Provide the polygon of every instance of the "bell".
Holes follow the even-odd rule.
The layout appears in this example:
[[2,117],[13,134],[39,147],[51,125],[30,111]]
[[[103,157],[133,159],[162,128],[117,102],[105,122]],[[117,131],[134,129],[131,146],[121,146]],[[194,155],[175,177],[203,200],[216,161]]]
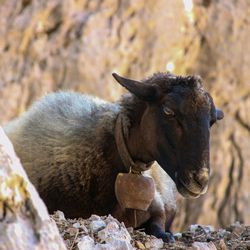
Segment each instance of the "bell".
[[154,197],[155,193],[155,186],[154,181],[151,177],[147,177],[140,174],[128,173],[119,173],[117,176],[115,184],[115,191],[116,197],[119,203],[122,208],[127,208],[140,210],[147,211]]

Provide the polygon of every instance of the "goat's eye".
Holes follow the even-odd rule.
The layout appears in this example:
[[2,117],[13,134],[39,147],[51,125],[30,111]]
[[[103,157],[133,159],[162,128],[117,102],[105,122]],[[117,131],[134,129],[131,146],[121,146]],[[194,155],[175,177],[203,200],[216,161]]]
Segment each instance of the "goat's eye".
[[164,107],[163,109],[164,113],[168,116],[174,116],[175,115],[174,111],[167,107]]

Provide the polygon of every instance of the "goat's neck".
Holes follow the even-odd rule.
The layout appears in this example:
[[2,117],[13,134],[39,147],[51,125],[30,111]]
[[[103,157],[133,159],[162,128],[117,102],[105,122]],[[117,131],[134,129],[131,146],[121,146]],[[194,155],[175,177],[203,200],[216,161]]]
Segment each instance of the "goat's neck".
[[146,170],[153,164],[153,159],[149,157],[145,150],[145,146],[143,142],[143,137],[141,136],[140,129],[135,124],[128,130],[128,128],[124,122],[127,119],[121,114],[119,114],[116,123],[115,133],[116,141],[118,152],[124,165],[127,170],[142,171]]
[[136,125],[130,129],[129,134],[127,141],[128,148],[132,158],[135,160],[138,160],[147,163],[151,162],[155,160],[148,150],[148,145],[145,144],[144,137],[141,130],[139,125]]
[[[122,158],[121,147],[119,148],[120,143],[119,140],[117,142],[117,127],[118,129],[118,136],[123,130],[123,140],[131,158],[133,162],[140,162],[149,166],[155,160],[150,153],[149,145],[145,145],[143,132],[140,127],[141,120],[145,112],[147,105],[142,101],[133,95],[129,94],[123,96],[120,101],[121,109],[116,120],[116,128],[115,134],[116,145],[118,152],[119,158]],[[121,126],[122,130],[117,125],[119,125],[119,117],[122,117],[123,122]],[[124,159],[121,159],[125,168],[128,170],[128,164],[124,163]]]

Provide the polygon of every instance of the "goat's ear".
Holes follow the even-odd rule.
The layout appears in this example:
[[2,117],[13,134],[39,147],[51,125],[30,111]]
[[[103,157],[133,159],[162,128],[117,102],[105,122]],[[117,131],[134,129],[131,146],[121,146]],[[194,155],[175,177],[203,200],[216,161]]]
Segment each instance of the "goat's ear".
[[224,118],[224,114],[223,111],[217,108],[216,109],[216,119],[219,120],[223,119]]
[[151,85],[143,83],[139,81],[129,79],[122,77],[115,73],[112,73],[113,76],[116,80],[119,83],[129,91],[135,95],[139,98],[145,101],[152,101],[156,99],[159,95],[159,91],[157,86],[155,85]]

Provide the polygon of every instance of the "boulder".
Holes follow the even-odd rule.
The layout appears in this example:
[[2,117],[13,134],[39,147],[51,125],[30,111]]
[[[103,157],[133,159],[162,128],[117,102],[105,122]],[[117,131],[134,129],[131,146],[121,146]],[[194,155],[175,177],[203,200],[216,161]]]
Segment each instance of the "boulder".
[[55,223],[49,216],[48,212],[44,204],[34,187],[30,182],[19,160],[15,154],[12,144],[4,133],[0,126],[0,233],[0,250],[25,250],[29,249],[44,250],[66,250],[66,248]]

